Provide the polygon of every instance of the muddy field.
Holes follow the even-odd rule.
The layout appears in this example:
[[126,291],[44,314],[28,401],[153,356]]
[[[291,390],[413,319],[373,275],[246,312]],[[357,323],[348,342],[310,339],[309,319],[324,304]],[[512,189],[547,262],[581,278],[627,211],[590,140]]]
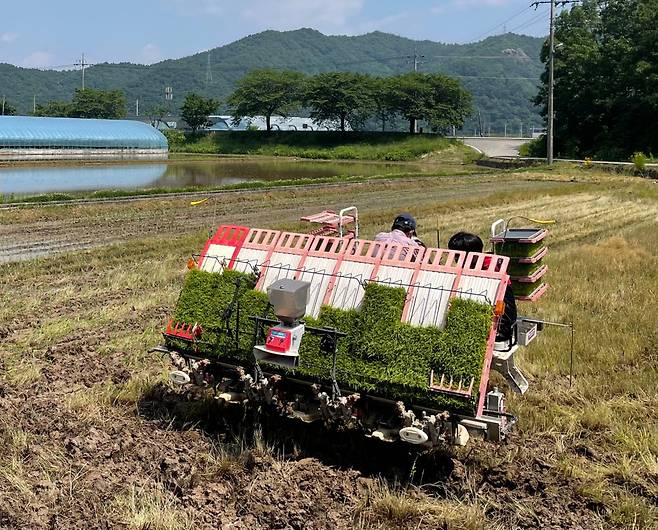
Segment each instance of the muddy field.
[[[483,176],[361,183],[342,188],[226,194],[192,208],[189,198],[157,198],[138,202],[0,210],[0,330],[0,528],[116,528],[153,529],[220,528],[647,528],[655,526],[658,500],[658,393],[657,389],[658,329],[655,305],[658,286],[658,186],[645,180],[599,175],[563,167],[559,172],[500,173]],[[147,350],[154,345],[176,299],[189,254],[200,250],[210,226],[226,222],[277,228],[301,228],[298,216],[348,204],[359,205],[365,237],[372,236],[402,209],[418,216],[423,240],[434,243],[438,224],[443,242],[456,229],[485,232],[493,218],[521,215],[558,218],[550,240],[551,293],[539,304],[521,307],[524,313],[577,324],[575,378],[569,388],[567,337],[558,331],[546,332],[519,360],[531,380],[531,390],[522,398],[510,396],[509,408],[520,417],[519,427],[507,443],[475,443],[463,449],[419,456],[404,448],[375,445],[343,435],[327,435],[254,417],[173,391],[165,381],[167,363]]]

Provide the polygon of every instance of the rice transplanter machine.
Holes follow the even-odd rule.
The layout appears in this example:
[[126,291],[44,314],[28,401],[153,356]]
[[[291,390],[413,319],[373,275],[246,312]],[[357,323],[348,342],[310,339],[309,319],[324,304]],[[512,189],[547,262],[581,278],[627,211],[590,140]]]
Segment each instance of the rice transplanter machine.
[[[513,391],[523,394],[529,385],[513,360],[518,348],[527,346],[542,328],[541,321],[519,317],[512,340],[496,342],[497,323],[504,310],[503,298],[510,278],[508,270],[511,261],[518,271],[531,271],[516,282],[533,284],[520,290],[522,299],[534,300],[546,291],[543,265],[535,266],[546,253],[537,243],[545,238],[547,231],[523,232],[523,240],[531,241],[532,256],[525,256],[517,234],[501,232],[499,222],[492,227],[492,242],[503,252],[492,255],[382,243],[358,238],[358,211],[353,207],[337,213],[328,211],[302,219],[321,225],[309,234],[228,225],[221,226],[190,265],[193,281],[226,286],[212,294],[222,314],[206,315],[203,307],[195,309],[196,321],[170,321],[164,333],[165,344],[155,349],[169,353],[175,368],[170,379],[178,384],[212,391],[217,399],[226,403],[268,407],[277,413],[306,422],[322,421],[329,426],[356,429],[371,437],[387,441],[401,440],[415,445],[464,444],[472,434],[500,441],[516,421],[506,410],[504,394],[496,387],[490,387],[490,370],[499,371]],[[463,351],[469,362],[478,364],[472,375],[463,375],[441,361],[439,345],[402,344],[409,352],[409,372],[402,381],[388,375],[387,364],[368,351],[355,361],[348,356],[355,355],[345,344],[357,344],[360,337],[351,336],[334,321],[329,326],[325,317],[333,312],[356,320],[367,304],[369,285],[403,290],[398,321],[390,326],[401,340],[425,329],[431,338],[470,323],[454,321],[459,304],[476,304],[490,315],[478,355]],[[244,295],[263,302],[261,314],[245,314],[240,301]],[[350,382],[341,377],[349,360],[358,372]],[[415,362],[415,348],[426,353],[426,364]],[[375,364],[381,368],[381,381],[372,376]],[[417,373],[419,365],[432,368],[425,373]],[[409,394],[409,380],[415,384],[415,394]],[[459,349],[451,354],[461,362]],[[309,346],[319,351],[311,356]]]

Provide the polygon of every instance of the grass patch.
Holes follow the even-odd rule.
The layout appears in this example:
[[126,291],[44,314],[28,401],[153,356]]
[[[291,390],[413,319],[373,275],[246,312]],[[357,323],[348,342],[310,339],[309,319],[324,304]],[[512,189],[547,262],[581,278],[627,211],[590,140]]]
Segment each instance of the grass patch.
[[[451,302],[444,331],[434,327],[415,327],[400,322],[406,294],[403,289],[371,283],[367,286],[360,310],[344,311],[324,306],[318,319],[306,318],[308,326],[332,327],[348,334],[339,344],[336,366],[336,379],[342,387],[372,393],[393,399],[403,399],[414,404],[445,408],[455,412],[472,413],[478,395],[468,400],[433,394],[427,391],[430,371],[468,383],[474,378],[474,388],[478,388],[492,316],[490,307],[467,300],[456,299]],[[250,315],[273,317],[265,293],[254,291],[255,277],[233,271],[226,271],[220,274],[193,270],[188,273],[175,312],[175,320],[191,324],[200,323],[204,330],[200,351],[208,357],[221,357],[248,364],[253,362],[252,354],[254,323],[249,319]],[[331,355],[320,351],[320,338],[307,333],[300,352],[300,365],[293,373],[325,383],[329,383],[333,360]],[[171,340],[170,346],[183,351],[190,347],[181,341]],[[235,335],[236,323],[239,331]]]
[[454,149],[458,149],[465,153],[469,150],[459,142],[432,135],[413,135],[402,133],[349,132],[345,133],[329,132],[261,131],[226,131],[188,137],[184,142],[175,142],[170,146],[171,152],[178,152],[212,154],[233,154],[296,157],[312,159],[347,159],[397,161],[415,160],[432,153]]
[[6,359],[4,374],[0,375],[0,380],[3,380],[12,385],[19,387],[31,384],[40,379],[42,371],[42,361],[32,356],[27,356],[16,359],[15,357]]
[[167,491],[164,487],[158,487],[149,491],[133,486],[116,498],[113,504],[113,509],[124,526],[132,530],[190,530],[196,527],[192,518],[172,493]]
[[355,529],[397,529],[440,528],[448,530],[483,530],[497,527],[487,523],[482,510],[458,501],[433,499],[414,489],[407,490],[392,486],[381,479],[369,486],[367,494],[355,511]]

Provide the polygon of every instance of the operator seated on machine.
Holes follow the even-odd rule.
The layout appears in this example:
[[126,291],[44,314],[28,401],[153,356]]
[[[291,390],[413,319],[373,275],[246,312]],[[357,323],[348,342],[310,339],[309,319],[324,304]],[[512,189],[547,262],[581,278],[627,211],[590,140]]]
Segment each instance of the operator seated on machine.
[[[416,232],[417,224],[414,217],[407,213],[402,213],[395,218],[390,232],[382,232],[377,234],[374,240],[380,242],[392,244],[397,244],[412,247],[425,247],[424,243],[417,237]],[[406,255],[406,251],[402,251],[400,256],[403,260]]]
[[[511,287],[511,283],[508,279],[504,297],[505,309],[503,314],[500,319],[496,338],[496,342],[510,342],[513,338],[513,327],[517,319],[517,310],[515,298]],[[458,232],[451,237],[448,243],[448,248],[451,250],[482,253],[484,248],[483,240],[477,235],[466,232]]]

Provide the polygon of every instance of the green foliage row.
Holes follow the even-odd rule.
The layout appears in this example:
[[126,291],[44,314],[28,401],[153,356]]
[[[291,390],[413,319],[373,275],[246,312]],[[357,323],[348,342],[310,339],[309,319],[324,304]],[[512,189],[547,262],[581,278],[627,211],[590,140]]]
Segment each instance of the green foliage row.
[[44,105],[37,105],[33,115],[38,116],[82,118],[115,119],[126,117],[126,98],[122,91],[118,90],[103,91],[90,88],[84,89],[76,89],[73,97],[70,102],[64,101],[51,101]]
[[170,149],[175,152],[214,154],[237,154],[296,157],[314,159],[351,159],[401,161],[417,159],[426,154],[461,145],[457,142],[432,135],[412,135],[401,133],[376,133],[356,132],[336,133],[325,131],[302,132],[292,131],[272,131],[268,134],[263,131],[222,131],[203,135],[192,135],[183,143],[178,135],[170,145]]
[[[658,83],[658,31],[658,0],[652,0],[585,0],[580,4],[561,12],[556,24],[556,40],[561,44],[555,55],[555,112],[558,119],[555,123],[556,153],[565,158],[577,158],[594,157],[600,160],[614,160],[627,161],[635,151],[658,152],[658,100],[656,96],[656,87]],[[546,115],[548,74],[543,75],[544,84],[536,101]],[[544,61],[548,61],[548,45],[541,54]]]
[[259,69],[250,72],[237,82],[237,88],[227,100],[236,124],[246,117],[265,116],[267,130],[271,130],[270,119],[275,114],[286,116],[305,108],[310,109],[310,117],[317,123],[327,122],[335,123],[342,132],[349,126],[355,130],[363,129],[369,119],[379,120],[383,132],[387,124],[399,116],[408,121],[410,132],[415,132],[415,123],[421,119],[434,131],[447,132],[451,127],[461,128],[472,111],[472,98],[457,79],[436,73],[432,74],[413,72],[385,78],[351,72],[324,72],[307,77],[298,72],[267,69]]
[[[323,306],[318,319],[306,318],[307,326],[334,328],[349,335],[340,340],[336,363],[336,378],[341,387],[373,393],[391,399],[403,399],[408,402],[468,414],[473,414],[492,316],[491,308],[473,301],[457,299],[452,300],[444,330],[434,327],[414,327],[400,321],[405,299],[405,290],[372,283],[366,287],[364,299],[359,310],[345,311]],[[173,316],[179,322],[201,324],[204,330],[201,352],[208,357],[219,357],[247,364],[253,362],[252,351],[254,324],[248,317],[254,315],[272,318],[265,294],[252,290],[256,277],[228,270],[221,274],[191,270],[187,276]],[[300,363],[294,375],[325,383],[329,383],[333,357],[321,351],[318,336],[306,332],[300,352]],[[463,399],[427,391],[431,369],[436,373],[463,380],[467,385],[474,378],[474,395],[472,399]],[[186,348],[185,344],[174,340],[169,345],[176,348]],[[234,329],[238,321],[240,332],[237,337],[230,331]],[[233,302],[239,300],[239,310]]]

